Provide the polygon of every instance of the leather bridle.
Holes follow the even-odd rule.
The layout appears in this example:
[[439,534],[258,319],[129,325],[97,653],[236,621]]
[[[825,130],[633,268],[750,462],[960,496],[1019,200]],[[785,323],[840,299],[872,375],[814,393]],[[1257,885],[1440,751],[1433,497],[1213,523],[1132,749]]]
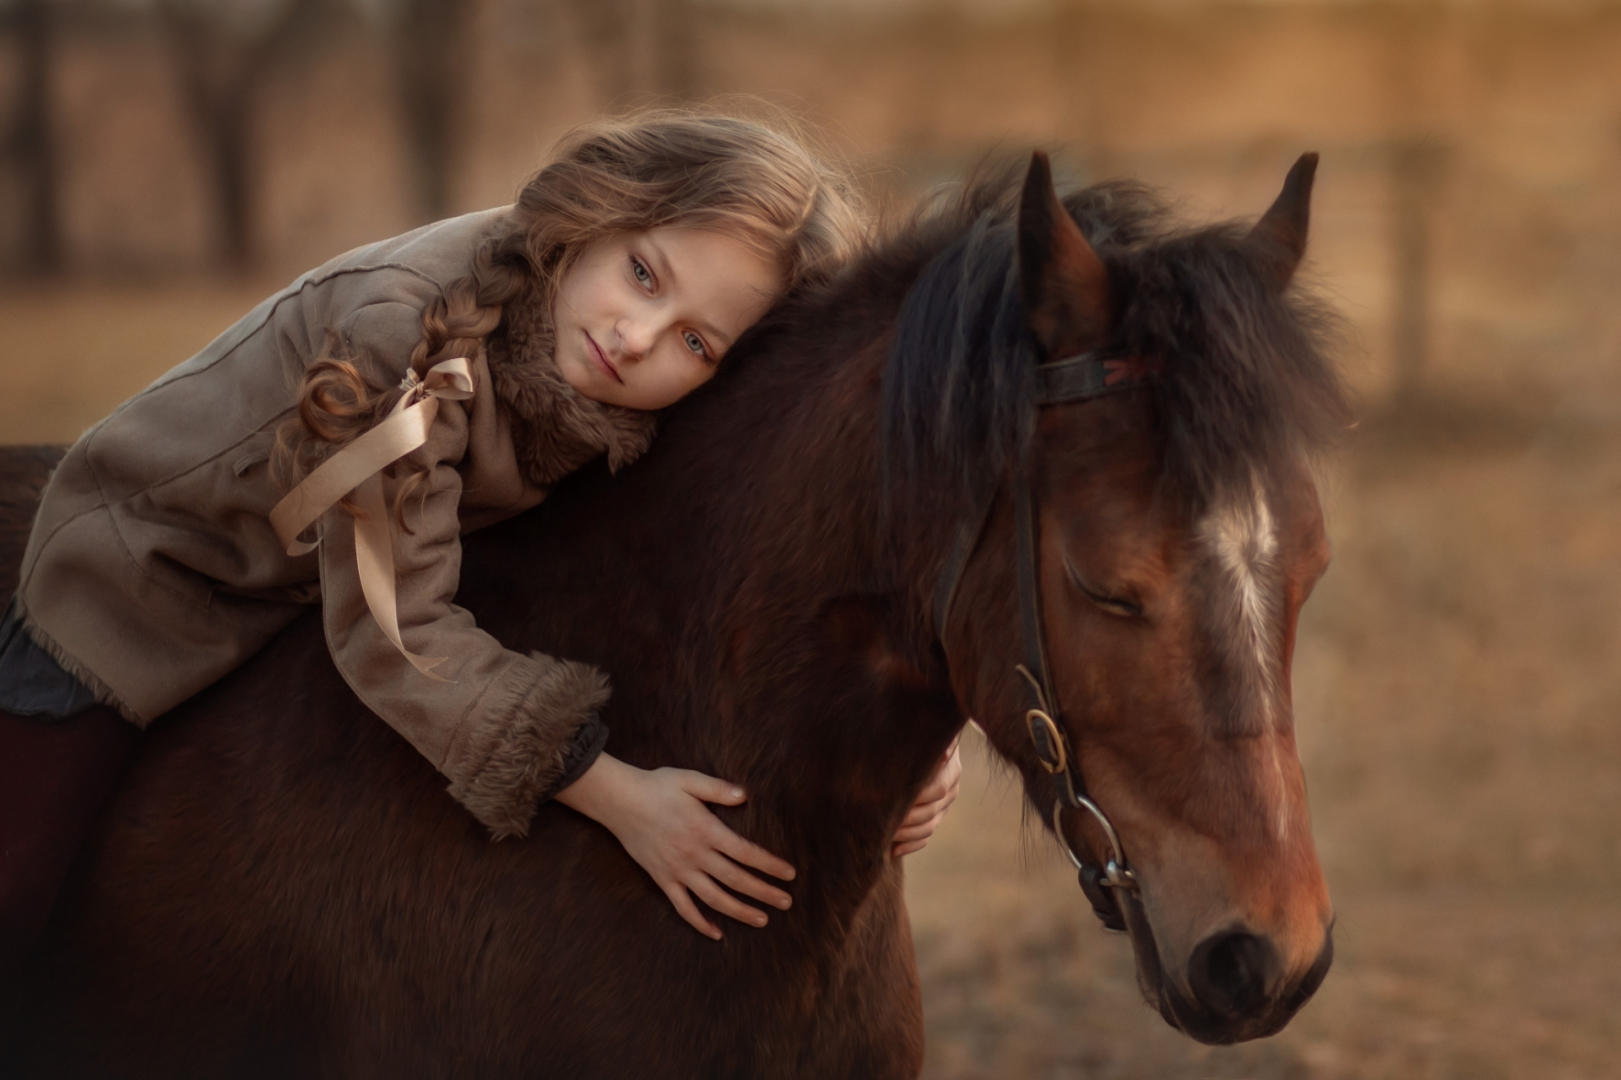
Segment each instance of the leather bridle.
[[[1038,507],[1032,477],[1026,465],[1015,477],[1016,572],[1025,662],[1014,667],[1024,686],[1026,701],[1025,721],[1037,758],[1052,779],[1054,798],[1051,823],[1062,847],[1078,873],[1080,884],[1098,917],[1109,929],[1124,930],[1141,918],[1139,881],[1127,862],[1118,834],[1102,809],[1088,795],[1078,761],[1070,750],[1061,721],[1061,711],[1047,672],[1038,577]],[[1039,365],[1033,406],[1040,407],[1090,400],[1133,387],[1158,372],[1158,365],[1138,358],[1103,359],[1091,352]],[[974,511],[959,526],[936,589],[934,605],[935,630],[942,646],[959,582],[983,534],[998,490],[994,485],[978,501]],[[1064,808],[1087,811],[1098,823],[1110,847],[1108,858],[1101,867],[1077,857],[1061,826]],[[1122,906],[1121,894],[1136,902]]]

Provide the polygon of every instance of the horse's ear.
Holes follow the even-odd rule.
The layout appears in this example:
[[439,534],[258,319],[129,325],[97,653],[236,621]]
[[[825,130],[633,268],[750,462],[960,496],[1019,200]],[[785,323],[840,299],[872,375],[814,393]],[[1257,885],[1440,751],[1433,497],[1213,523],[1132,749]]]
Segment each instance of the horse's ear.
[[1267,284],[1277,292],[1286,288],[1304,256],[1309,225],[1311,196],[1319,155],[1310,151],[1299,158],[1286,177],[1282,192],[1248,235],[1246,244],[1255,255]]
[[1021,284],[1030,327],[1053,360],[1102,346],[1109,335],[1112,317],[1108,276],[1103,264],[1057,196],[1047,155],[1039,151],[1034,153],[1021,192],[1017,239]]

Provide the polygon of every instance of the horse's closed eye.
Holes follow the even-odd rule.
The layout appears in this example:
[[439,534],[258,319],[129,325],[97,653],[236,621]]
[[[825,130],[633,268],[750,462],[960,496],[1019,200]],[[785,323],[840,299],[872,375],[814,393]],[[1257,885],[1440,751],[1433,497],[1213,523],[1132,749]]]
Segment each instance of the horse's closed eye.
[[1142,616],[1143,610],[1139,604],[1125,599],[1087,593],[1088,598],[1096,605],[1107,613],[1122,618],[1137,618]]
[[1110,593],[1088,582],[1066,561],[1066,571],[1071,584],[1091,602],[1106,613],[1121,618],[1140,618],[1144,612],[1140,603],[1128,597]]

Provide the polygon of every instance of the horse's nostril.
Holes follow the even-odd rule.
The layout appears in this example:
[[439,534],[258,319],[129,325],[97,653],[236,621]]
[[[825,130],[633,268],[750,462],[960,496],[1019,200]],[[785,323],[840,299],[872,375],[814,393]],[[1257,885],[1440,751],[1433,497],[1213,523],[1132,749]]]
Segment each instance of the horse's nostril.
[[1189,979],[1195,997],[1208,1011],[1225,1018],[1236,1018],[1248,1015],[1264,1002],[1278,969],[1277,952],[1268,940],[1246,932],[1232,931],[1214,935],[1196,948],[1190,962]]

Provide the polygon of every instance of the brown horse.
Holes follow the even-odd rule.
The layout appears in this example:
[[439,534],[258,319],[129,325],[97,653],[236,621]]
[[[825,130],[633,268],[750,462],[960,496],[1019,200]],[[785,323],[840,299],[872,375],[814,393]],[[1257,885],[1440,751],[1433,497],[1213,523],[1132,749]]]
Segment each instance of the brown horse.
[[[1316,311],[1287,286],[1304,247],[1312,160],[1304,159],[1260,225],[1181,230],[1139,189],[1100,185],[1058,202],[1039,156],[1025,179],[988,180],[925,213],[822,291],[788,301],[746,337],[726,372],[670,413],[655,452],[617,479],[587,469],[537,510],[468,539],[461,599],[504,642],[596,662],[615,675],[611,750],[636,765],[689,767],[745,783],[752,799],[723,818],[797,867],[793,907],[761,931],[729,923],[722,944],[693,933],[607,831],[561,806],[542,806],[528,840],[491,844],[420,757],[353,698],[331,665],[313,612],[242,669],[154,724],[70,883],[29,979],[30,1014],[5,1059],[24,1077],[413,1076],[910,1077],[921,1069],[923,1016],[891,832],[968,714],[1021,774],[1040,817],[1053,821],[1053,785],[1026,727],[1013,506],[1021,484],[1035,497],[1039,618],[1073,774],[1116,826],[1138,890],[1124,898],[1149,999],[1191,1036],[1216,1043],[1276,1032],[1314,990],[1329,964],[1331,908],[1314,852],[1293,733],[1288,674],[1297,612],[1328,557],[1308,456],[1341,421],[1339,384],[1319,348]],[[1039,409],[1037,363],[1088,350],[1111,391]],[[964,550],[944,634],[933,629],[954,538],[984,508],[985,522]],[[1110,855],[1100,825],[1068,812],[1062,839],[1097,866]]]

